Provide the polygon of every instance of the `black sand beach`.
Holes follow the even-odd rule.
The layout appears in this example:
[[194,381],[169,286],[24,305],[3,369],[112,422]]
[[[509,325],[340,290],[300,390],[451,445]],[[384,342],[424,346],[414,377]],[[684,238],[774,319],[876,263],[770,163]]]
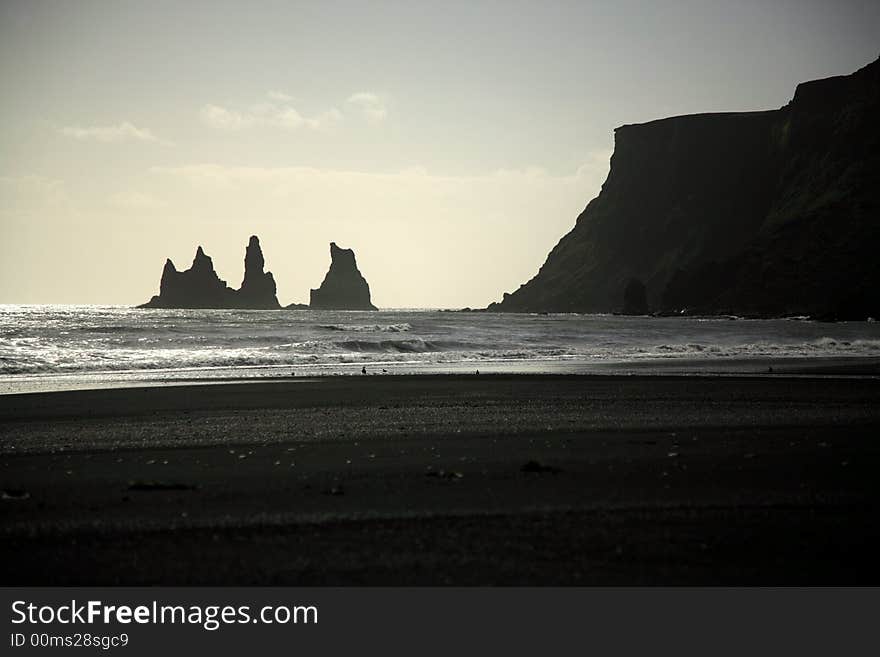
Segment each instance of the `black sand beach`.
[[878,584],[880,505],[880,380],[854,377],[733,377],[454,375],[446,376],[329,377],[278,382],[138,388],[0,396],[0,489],[0,576],[5,584],[464,584]]

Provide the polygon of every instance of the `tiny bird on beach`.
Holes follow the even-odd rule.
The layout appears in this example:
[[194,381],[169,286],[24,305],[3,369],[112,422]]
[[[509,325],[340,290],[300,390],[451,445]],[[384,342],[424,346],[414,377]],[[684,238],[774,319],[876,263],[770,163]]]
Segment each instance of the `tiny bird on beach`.
[[362,367],[362,374],[367,374],[367,372],[365,367],[366,366]]

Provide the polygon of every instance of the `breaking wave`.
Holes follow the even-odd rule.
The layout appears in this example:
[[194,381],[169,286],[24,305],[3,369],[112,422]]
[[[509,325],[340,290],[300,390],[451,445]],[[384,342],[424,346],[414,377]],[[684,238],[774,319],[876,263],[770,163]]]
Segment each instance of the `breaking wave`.
[[399,311],[366,312],[304,311],[295,313],[208,311],[143,311],[119,307],[37,306],[0,306],[0,376],[205,368],[293,366],[333,366],[337,364],[416,363],[423,365],[493,361],[572,361],[584,363],[654,359],[707,360],[727,358],[794,357],[880,357],[880,323],[823,324],[806,321],[770,320],[705,321],[701,319],[562,314],[544,315]]
[[409,323],[400,323],[398,324],[379,325],[377,324],[366,325],[348,324],[337,324],[319,325],[318,328],[333,331],[358,332],[384,332],[397,333],[410,331],[412,327]]
[[721,357],[746,357],[771,356],[798,357],[814,355],[824,356],[847,355],[869,355],[880,352],[880,340],[869,339],[840,340],[827,337],[823,337],[816,340],[800,343],[777,343],[766,341],[751,343],[722,345],[693,343],[683,344],[661,344],[651,349],[639,348],[637,352],[643,355],[650,354],[661,356],[677,355],[688,356],[703,355]]

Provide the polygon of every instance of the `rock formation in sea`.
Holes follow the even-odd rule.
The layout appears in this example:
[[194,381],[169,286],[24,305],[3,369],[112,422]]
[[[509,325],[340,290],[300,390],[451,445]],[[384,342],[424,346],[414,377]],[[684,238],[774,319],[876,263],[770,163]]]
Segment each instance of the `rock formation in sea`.
[[159,294],[140,307],[148,308],[221,308],[234,307],[235,293],[215,272],[211,258],[205,254],[200,245],[197,250],[191,267],[184,271],[178,271],[171,260],[167,258],[162,274]]
[[244,278],[240,288],[237,292],[238,307],[252,309],[274,309],[280,307],[276,294],[276,284],[271,272],[264,272],[264,259],[258,237],[254,235],[250,237],[249,243],[246,249],[244,264],[245,268]]
[[646,306],[663,313],[728,314],[763,316],[806,315],[817,317],[865,319],[880,312],[880,140],[880,58],[853,74],[798,84],[793,100],[778,110],[681,116],[617,128],[610,171],[599,195],[588,204],[571,231],[558,242],[534,278],[488,309],[499,311],[616,312],[637,294],[627,288],[634,279],[644,284]]
[[371,302],[369,285],[360,272],[357,267],[355,255],[352,249],[341,249],[334,242],[330,243],[331,265],[319,289],[311,289],[309,308],[314,309],[364,310],[378,310]]
[[170,259],[166,260],[161,279],[159,295],[153,296],[150,301],[138,307],[145,308],[204,308],[231,309],[235,308],[268,309],[279,308],[274,280],[270,272],[263,273],[264,261],[258,238],[252,235],[246,251],[244,280],[240,290],[232,290],[215,272],[212,260],[204,251],[202,247],[198,247],[191,267],[184,271],[178,271]]

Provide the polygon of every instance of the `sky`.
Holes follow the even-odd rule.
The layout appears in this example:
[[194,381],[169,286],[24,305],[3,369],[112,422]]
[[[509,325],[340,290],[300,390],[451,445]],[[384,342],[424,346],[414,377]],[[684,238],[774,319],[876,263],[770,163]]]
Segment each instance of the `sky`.
[[0,303],[137,304],[156,293],[166,257],[185,270],[201,244],[231,288],[242,284],[244,249],[251,234],[258,234],[282,304],[307,302],[329,267],[329,241],[353,249],[378,307],[483,307],[531,278],[607,176],[615,127],[678,114],[778,108],[789,101],[798,82],[852,72],[880,56],[880,2],[775,1],[439,2],[170,2],[1,0],[0,5]]

